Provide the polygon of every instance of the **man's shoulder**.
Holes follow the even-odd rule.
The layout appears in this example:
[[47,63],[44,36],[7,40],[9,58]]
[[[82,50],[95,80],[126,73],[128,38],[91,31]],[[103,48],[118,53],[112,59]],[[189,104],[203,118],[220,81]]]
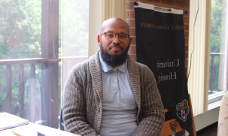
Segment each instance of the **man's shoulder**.
[[92,56],[88,59],[78,63],[73,66],[72,71],[76,71],[80,72],[88,70],[90,66],[90,62],[93,62],[95,60],[95,56],[94,55]]
[[142,63],[138,62],[135,63],[141,68],[148,68],[148,66]]
[[128,55],[128,60],[130,63],[131,64],[133,65],[131,66],[135,66],[136,65],[140,68],[145,69],[143,68],[148,68],[147,65],[141,63],[136,61]]
[[83,69],[88,67],[89,63],[89,59],[85,60],[74,65],[72,69],[73,70],[78,70]]
[[[128,70],[131,71],[131,74],[137,75],[137,73],[142,76],[153,76],[153,73],[148,66],[139,62],[137,62],[129,56],[128,59],[129,63]],[[132,72],[133,70],[133,74]]]
[[138,67],[140,71],[151,71],[148,66],[142,63],[138,62],[135,61],[135,62]]

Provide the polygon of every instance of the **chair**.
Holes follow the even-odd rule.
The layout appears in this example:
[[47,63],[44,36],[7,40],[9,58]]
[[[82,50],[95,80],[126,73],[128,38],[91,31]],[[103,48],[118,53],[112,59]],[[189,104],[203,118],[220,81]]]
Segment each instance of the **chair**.
[[64,125],[62,117],[62,110],[61,108],[60,115],[60,130],[63,130],[64,132]]
[[164,122],[161,134],[161,136],[168,136],[174,134],[181,135],[185,134],[185,131],[176,120],[177,119],[174,119],[172,115],[171,115],[167,109],[165,109],[165,122]]
[[219,113],[218,126],[218,136],[227,136],[228,134],[228,92],[226,92],[222,99]]

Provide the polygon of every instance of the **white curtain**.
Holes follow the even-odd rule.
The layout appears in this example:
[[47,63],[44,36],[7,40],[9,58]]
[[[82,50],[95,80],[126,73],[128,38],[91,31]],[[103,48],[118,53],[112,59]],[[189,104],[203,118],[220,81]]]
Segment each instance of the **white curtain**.
[[126,7],[127,3],[126,0],[103,0],[103,6],[102,19],[103,21],[111,17],[118,17],[124,20],[126,20]]
[[188,77],[188,90],[191,96],[192,106],[193,110],[193,114],[195,115],[203,113],[207,111],[208,103],[208,84],[209,79],[208,77],[209,69],[209,65],[210,43],[210,8],[211,0],[191,0],[190,3],[190,13],[189,34],[189,44],[188,69],[189,73]]

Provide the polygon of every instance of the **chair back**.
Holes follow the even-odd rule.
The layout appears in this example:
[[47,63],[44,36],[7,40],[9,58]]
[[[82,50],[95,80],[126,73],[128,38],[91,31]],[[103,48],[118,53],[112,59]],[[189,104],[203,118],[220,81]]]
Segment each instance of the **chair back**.
[[64,132],[64,125],[62,117],[62,110],[61,108],[60,115],[60,130],[63,130]]
[[182,128],[178,122],[171,114],[166,108],[165,111],[165,122],[164,122],[161,134],[161,136],[169,136],[174,134],[176,136],[183,136],[185,133],[185,129]]

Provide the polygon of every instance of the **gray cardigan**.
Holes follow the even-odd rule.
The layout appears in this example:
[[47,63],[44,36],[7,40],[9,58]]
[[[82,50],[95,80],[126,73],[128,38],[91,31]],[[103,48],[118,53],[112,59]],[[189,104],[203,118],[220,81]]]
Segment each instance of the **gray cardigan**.
[[[65,125],[65,130],[76,134],[87,135],[95,136],[100,134],[100,130],[102,118],[102,107],[103,93],[102,76],[102,72],[101,65],[99,59],[98,52],[87,60],[74,66],[69,75],[66,82],[62,96],[62,101],[63,121]],[[128,56],[128,68],[131,85],[132,86],[138,109],[137,120],[137,128],[134,133],[135,136],[148,136],[146,135],[155,136],[160,136],[164,120],[164,110],[163,106],[159,92],[157,88],[157,84],[153,74],[148,67],[142,64],[136,62]]]

